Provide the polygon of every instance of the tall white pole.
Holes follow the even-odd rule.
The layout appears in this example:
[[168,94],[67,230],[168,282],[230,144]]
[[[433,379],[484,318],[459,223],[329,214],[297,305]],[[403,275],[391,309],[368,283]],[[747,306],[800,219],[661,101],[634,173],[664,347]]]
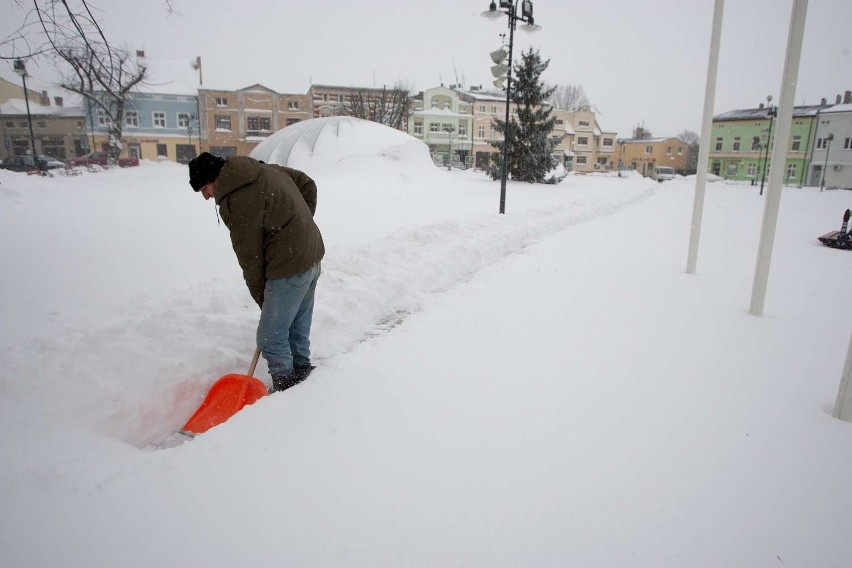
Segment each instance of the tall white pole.
[[834,417],[848,422],[852,422],[852,388],[849,387],[852,385],[852,336],[850,336],[850,342],[838,392],[833,412]]
[[708,65],[702,126],[698,160],[693,212],[687,266],[687,273],[694,274],[696,269],[701,227],[702,222],[710,143],[715,96],[722,23],[724,7],[724,0],[715,0],[714,14],[711,33],[711,41]]
[[768,187],[749,313],[756,316],[763,316],[764,305],[781,196],[788,144],[791,127],[794,102],[808,2],[808,0],[794,0],[792,11],[778,110],[777,125],[774,137]]

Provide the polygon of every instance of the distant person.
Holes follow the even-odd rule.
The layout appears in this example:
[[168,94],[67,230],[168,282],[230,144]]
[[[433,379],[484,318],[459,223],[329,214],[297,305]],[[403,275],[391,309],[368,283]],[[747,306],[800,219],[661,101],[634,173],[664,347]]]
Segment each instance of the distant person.
[[310,356],[310,334],[316,285],[321,272],[320,262],[324,255],[324,245],[320,231],[313,219],[317,203],[317,188],[315,182],[303,172],[290,168],[264,163],[245,156],[230,156],[226,160],[205,152],[189,162],[190,185],[206,199],[214,198],[222,218],[230,232],[231,241],[250,293],[262,310],[257,332],[257,344],[268,364],[274,391],[283,391],[303,381],[312,371]]

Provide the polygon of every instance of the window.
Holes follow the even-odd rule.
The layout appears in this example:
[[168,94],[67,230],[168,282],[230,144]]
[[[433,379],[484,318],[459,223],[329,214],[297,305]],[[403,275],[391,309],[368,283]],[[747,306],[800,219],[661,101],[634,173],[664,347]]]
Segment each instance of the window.
[[732,163],[728,163],[727,166],[727,176],[730,177],[734,177],[737,175],[738,163],[734,162]]
[[747,166],[747,176],[751,177],[755,177],[756,173],[757,167],[755,163],[749,163]]
[[846,150],[852,149],[852,138],[848,137],[845,140],[844,145],[844,149],[848,149]]
[[228,103],[228,102],[227,98],[220,97],[216,97],[216,106],[219,107],[227,107]]
[[14,128],[14,123],[10,121],[6,121],[5,124],[6,127],[9,128]]
[[588,145],[588,137],[578,137],[577,140],[577,145],[581,145],[584,146]]
[[157,152],[157,156],[160,157],[168,157],[167,146],[166,144],[157,144],[156,146]]
[[670,146],[668,146],[666,152],[667,155],[670,156],[672,155],[672,147]]
[[603,146],[606,147],[613,147],[613,139],[609,138],[604,138],[603,141]]
[[490,128],[490,137],[491,139],[495,139],[496,137],[496,132],[494,128]]
[[414,125],[414,133],[418,135],[422,135],[423,131],[423,123],[421,122],[415,122]]
[[464,123],[460,123],[458,127],[458,134],[461,136],[466,136],[467,132],[466,131],[466,124]]
[[125,125],[129,127],[138,127],[139,123],[138,112],[136,111],[127,111],[125,115]]
[[429,127],[430,131],[430,132],[434,133],[439,132],[439,124],[437,123],[430,123]]
[[586,164],[587,162],[587,157],[585,156],[577,156],[576,160],[577,164]]
[[177,113],[177,123],[179,128],[189,128],[191,123],[191,115],[187,113]]
[[486,112],[486,106],[484,105],[480,105],[479,110],[479,112],[484,113]]
[[680,156],[684,155],[683,154],[683,147],[681,146],[679,146],[677,150],[677,154]]
[[165,112],[159,111],[155,111],[152,113],[153,119],[153,126],[156,128],[166,128],[166,116]]
[[741,138],[739,137],[734,137],[733,146],[733,151],[735,152],[739,152],[740,150],[740,146]]
[[433,99],[431,101],[431,108],[437,108],[438,106],[437,100]]
[[720,151],[722,150],[723,138],[721,137],[716,137],[715,151]]
[[231,117],[228,115],[215,115],[215,120],[216,130],[231,131]]
[[752,138],[751,150],[754,151],[758,151],[760,148],[760,137],[756,136]]
[[65,160],[66,156],[64,141],[63,137],[59,136],[52,136],[54,137],[47,136],[42,139],[42,145],[43,153],[60,160]]
[[286,126],[289,126],[297,123],[300,122],[301,119],[297,118],[287,118],[286,121]]
[[791,151],[796,152],[800,151],[801,143],[801,135],[795,135],[792,142]]
[[786,176],[789,179],[794,179],[796,176],[796,165],[795,163],[791,163],[787,165]]
[[645,146],[645,154],[649,154],[648,155],[652,154],[653,150],[653,147],[649,145],[647,146]]
[[491,113],[497,114],[497,106],[491,106]]
[[271,122],[270,117],[256,116],[249,116],[247,119],[247,129],[250,131],[269,131]]
[[478,137],[480,138],[484,138],[485,136],[485,127],[483,126],[479,126],[478,131]]
[[98,126],[111,126],[112,123],[111,118],[103,109],[98,109],[97,114]]
[[38,121],[37,123],[37,127],[40,128],[46,128],[46,122],[44,121]]
[[294,101],[290,100],[292,101],[288,101],[288,109],[291,110],[298,110],[299,108],[299,103],[298,101]]
[[584,128],[589,128],[589,121],[584,121],[582,120],[578,122],[579,127]]

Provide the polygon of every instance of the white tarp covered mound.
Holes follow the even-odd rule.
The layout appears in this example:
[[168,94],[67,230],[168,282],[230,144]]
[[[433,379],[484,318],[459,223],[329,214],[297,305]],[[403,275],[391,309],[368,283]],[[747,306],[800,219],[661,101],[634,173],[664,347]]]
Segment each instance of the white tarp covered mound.
[[382,162],[402,162],[405,167],[434,168],[427,145],[408,134],[381,124],[353,117],[339,116],[307,120],[287,127],[270,136],[251,152],[251,157],[266,162],[291,167],[314,174],[333,170],[352,164],[363,164],[367,158],[383,158]]

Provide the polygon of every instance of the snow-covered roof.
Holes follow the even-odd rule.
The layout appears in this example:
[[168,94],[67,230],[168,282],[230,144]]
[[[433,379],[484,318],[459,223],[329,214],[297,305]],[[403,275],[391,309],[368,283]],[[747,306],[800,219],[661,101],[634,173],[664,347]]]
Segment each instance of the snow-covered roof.
[[846,104],[842,104],[834,105],[819,112],[822,113],[852,112],[852,104],[848,103]]
[[[713,121],[730,120],[744,120],[769,119],[769,107],[763,107],[765,108],[739,109],[725,112],[714,116]],[[815,116],[817,112],[827,108],[827,105],[809,105],[807,106],[797,106],[793,108],[793,117]]]
[[501,101],[505,102],[506,96],[504,93],[497,91],[459,91],[467,96],[471,97],[477,100],[497,101]]
[[[81,106],[45,106],[31,100],[29,102],[29,111],[31,115],[44,116],[85,116],[85,109]],[[0,105],[0,114],[5,115],[27,115],[27,110],[26,101],[23,99],[10,99],[9,101]]]

